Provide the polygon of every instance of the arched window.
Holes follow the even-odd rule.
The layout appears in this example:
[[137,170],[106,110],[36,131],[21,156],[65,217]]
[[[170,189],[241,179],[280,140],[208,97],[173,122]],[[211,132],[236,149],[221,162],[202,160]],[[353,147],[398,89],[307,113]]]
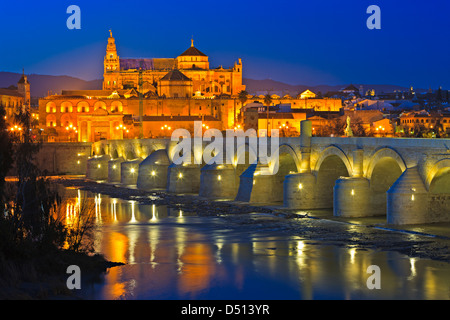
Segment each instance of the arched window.
[[111,103],[111,112],[123,112],[123,107],[122,102],[116,100]]
[[51,101],[46,104],[46,112],[49,113],[56,113],[56,105],[55,103]]
[[94,111],[95,111],[100,108],[106,110],[107,106],[106,108],[106,103],[102,101],[97,101],[96,103],[95,101],[94,107]]
[[84,112],[82,113],[86,112],[89,112],[89,106],[88,102],[84,101],[80,101],[77,105],[77,112],[81,113]]

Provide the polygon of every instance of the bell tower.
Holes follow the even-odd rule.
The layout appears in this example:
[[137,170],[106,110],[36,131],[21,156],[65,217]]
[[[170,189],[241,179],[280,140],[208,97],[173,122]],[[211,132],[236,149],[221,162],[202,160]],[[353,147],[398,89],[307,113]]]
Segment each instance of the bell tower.
[[19,81],[17,85],[18,89],[18,91],[24,98],[24,106],[26,106],[29,110],[30,106],[31,97],[30,90],[30,84],[27,79],[27,77],[24,73],[24,69],[23,72],[22,76]]
[[110,34],[106,50],[106,54],[104,60],[104,75],[103,88],[104,90],[111,89],[120,89],[119,81],[120,65],[119,56],[117,55],[117,51],[114,37],[112,36],[112,32],[113,31],[109,30]]

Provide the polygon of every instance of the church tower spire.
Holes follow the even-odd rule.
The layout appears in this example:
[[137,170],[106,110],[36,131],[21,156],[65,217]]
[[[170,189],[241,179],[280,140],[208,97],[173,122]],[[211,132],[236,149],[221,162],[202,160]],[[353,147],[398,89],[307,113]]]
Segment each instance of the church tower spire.
[[118,77],[120,69],[120,60],[117,54],[116,44],[115,43],[115,39],[112,34],[112,30],[109,30],[110,36],[108,39],[108,43],[106,49],[106,54],[104,60],[104,77],[103,88],[104,90],[111,89],[119,89],[119,81]]
[[22,76],[20,79],[17,85],[19,93],[24,97],[24,106],[27,106],[25,107],[30,108],[31,97],[30,90],[30,84],[28,81],[27,77],[24,72],[24,68],[23,71]]

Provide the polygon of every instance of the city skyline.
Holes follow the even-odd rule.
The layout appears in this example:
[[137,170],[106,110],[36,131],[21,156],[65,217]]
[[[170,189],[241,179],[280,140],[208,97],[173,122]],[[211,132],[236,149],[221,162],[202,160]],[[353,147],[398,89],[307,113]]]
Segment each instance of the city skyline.
[[394,4],[382,0],[376,3],[381,9],[381,30],[369,30],[366,26],[366,21],[370,15],[365,12],[371,2],[363,1],[357,3],[324,1],[317,3],[306,3],[280,2],[275,6],[268,2],[250,3],[232,2],[225,7],[200,1],[193,6],[174,5],[170,8],[160,2],[151,4],[139,1],[131,1],[125,6],[117,2],[98,2],[94,4],[83,1],[77,1],[81,11],[81,30],[70,30],[66,27],[67,7],[73,3],[43,4],[28,3],[19,8],[17,4],[5,3],[0,11],[2,37],[11,49],[0,52],[0,71],[21,72],[24,67],[26,74],[68,75],[86,80],[100,79],[102,75],[102,61],[109,29],[113,30],[120,57],[175,57],[189,47],[192,37],[197,47],[211,57],[211,66],[228,66],[229,62],[242,58],[243,64],[243,78],[260,79],[270,79],[293,85],[336,85],[346,83],[392,84],[425,88],[450,87],[450,82],[447,78],[450,68],[450,63],[446,57],[449,46],[445,41],[445,33],[450,24],[444,17],[450,4],[436,0],[433,6],[422,6],[416,1],[398,1]]

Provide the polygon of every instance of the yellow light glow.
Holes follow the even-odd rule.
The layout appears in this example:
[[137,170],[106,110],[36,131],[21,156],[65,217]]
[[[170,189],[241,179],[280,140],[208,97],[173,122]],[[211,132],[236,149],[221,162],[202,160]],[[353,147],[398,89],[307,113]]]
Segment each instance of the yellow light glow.
[[80,160],[79,161],[78,159],[77,164],[80,164]]
[[135,173],[135,168],[131,168],[130,171],[131,173]]
[[303,187],[301,183],[299,183],[298,188],[298,189],[302,189]]
[[351,195],[354,196],[355,192],[353,188],[351,191]]
[[153,169],[153,171],[151,171],[151,175],[154,176],[156,175],[156,173]]
[[218,175],[218,181],[221,181],[221,175]]
[[184,175],[180,172],[178,175],[179,178],[181,179],[183,176]]
[[116,169],[116,165],[113,165],[112,168],[115,169]]
[[97,164],[99,165],[96,167],[101,168],[101,164]]
[[414,201],[415,200],[415,196],[413,195],[411,195],[411,200]]

